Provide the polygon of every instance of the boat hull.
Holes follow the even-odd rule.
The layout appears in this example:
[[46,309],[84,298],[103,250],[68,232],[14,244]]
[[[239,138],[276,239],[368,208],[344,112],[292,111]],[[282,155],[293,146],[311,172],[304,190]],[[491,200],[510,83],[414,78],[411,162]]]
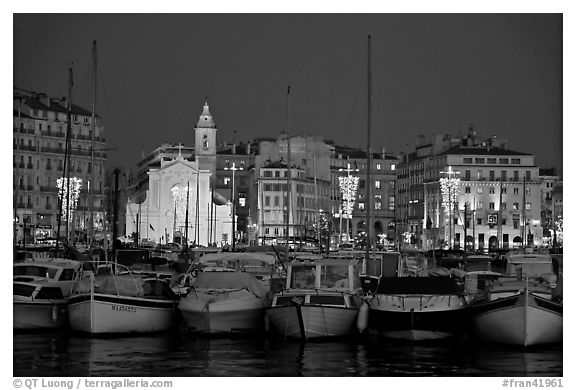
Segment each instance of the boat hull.
[[485,341],[526,347],[541,344],[557,343],[562,341],[563,324],[562,311],[562,305],[531,294],[522,293],[508,297],[497,299],[489,302],[476,304],[471,306],[472,328],[476,337]]
[[65,301],[55,302],[25,302],[13,301],[13,330],[20,330],[58,329],[68,327],[68,316],[67,305]]
[[265,304],[263,300],[248,291],[244,290],[226,294],[220,293],[207,293],[192,291],[186,296],[181,298],[178,307],[186,323],[187,331],[196,332],[210,334],[247,333],[262,331],[264,327]]
[[369,328],[375,331],[381,336],[390,338],[405,339],[417,341],[443,339],[457,336],[462,329],[465,322],[465,303],[463,298],[458,296],[425,296],[419,297],[375,296],[370,304],[369,321]]
[[358,308],[336,307],[303,304],[299,305],[271,307],[267,311],[267,316],[271,324],[279,335],[286,338],[305,339],[310,339],[326,337],[333,337],[349,335],[355,332],[356,319],[358,312]]
[[165,331],[172,328],[176,302],[174,301],[134,297],[126,297],[103,294],[83,294],[69,298],[68,311],[70,328],[76,331],[93,334],[136,333],[145,333]]

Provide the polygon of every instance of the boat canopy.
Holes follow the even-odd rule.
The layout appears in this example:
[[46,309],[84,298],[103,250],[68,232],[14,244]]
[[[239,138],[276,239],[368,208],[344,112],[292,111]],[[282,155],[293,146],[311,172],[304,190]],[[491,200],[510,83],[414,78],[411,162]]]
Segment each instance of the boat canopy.
[[243,264],[253,262],[263,262],[267,264],[272,265],[276,263],[276,258],[273,254],[254,252],[222,252],[218,253],[208,253],[199,258],[199,264],[205,264],[212,263],[216,264],[221,263],[226,263],[241,262]]
[[384,277],[380,279],[376,292],[378,294],[392,294],[396,295],[407,294],[432,295],[441,295],[458,294],[461,290],[458,286],[456,279],[449,277],[437,276],[439,277]]
[[266,297],[266,292],[261,285],[261,284],[252,274],[241,272],[200,272],[192,283],[192,287],[196,289],[226,290],[237,289],[246,289],[261,298]]

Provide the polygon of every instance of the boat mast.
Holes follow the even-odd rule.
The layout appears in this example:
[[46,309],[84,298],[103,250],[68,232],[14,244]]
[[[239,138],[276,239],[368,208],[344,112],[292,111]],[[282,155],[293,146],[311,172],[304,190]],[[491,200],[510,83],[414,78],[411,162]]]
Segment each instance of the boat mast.
[[371,35],[368,35],[367,62],[367,94],[368,92],[367,101],[367,154],[366,177],[367,181],[366,184],[367,188],[366,209],[366,247],[365,260],[363,264],[363,273],[365,273],[367,263],[370,257],[371,235],[371,203],[372,205],[371,196],[371,163],[372,159],[371,150],[371,105],[372,101],[371,78]]
[[185,242],[184,249],[187,249],[188,247],[188,227],[189,207],[189,183],[188,181],[187,188],[186,208],[185,219]]
[[290,214],[291,206],[290,208],[291,194],[291,164],[290,157],[291,159],[290,141],[290,137],[289,133],[290,129],[290,118],[291,114],[290,109],[290,86],[288,86],[287,91],[287,127],[286,131],[287,151],[287,187],[286,218],[286,261],[288,261],[289,257],[290,219]]
[[94,241],[94,186],[95,180],[94,149],[95,128],[96,114],[96,82],[97,70],[96,41],[93,41],[93,75],[92,96],[91,141],[91,145],[90,149],[91,153],[91,176],[89,190],[89,200],[90,204],[89,209],[90,214],[89,217],[88,244],[89,243],[91,248]]
[[[69,176],[69,165],[69,153],[71,130],[71,121],[72,99],[72,93],[73,79],[72,66],[69,69],[68,101],[67,114],[67,126],[65,147],[65,151],[63,171],[63,179]],[[57,220],[58,222],[56,238],[56,248],[58,248],[58,241],[60,240],[61,226],[62,214],[63,210],[64,190],[64,184],[62,184],[60,192],[59,202],[58,209],[58,216]],[[66,228],[66,238],[68,238],[68,228]],[[67,210],[69,207],[67,203]]]

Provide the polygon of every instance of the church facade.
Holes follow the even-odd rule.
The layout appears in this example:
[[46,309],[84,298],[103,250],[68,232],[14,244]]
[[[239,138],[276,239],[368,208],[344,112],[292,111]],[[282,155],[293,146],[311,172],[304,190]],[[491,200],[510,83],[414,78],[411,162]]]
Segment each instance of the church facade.
[[162,159],[159,167],[148,169],[148,184],[143,202],[139,203],[127,201],[126,234],[129,238],[136,232],[142,240],[153,241],[157,243],[174,243],[206,246],[215,244],[219,246],[231,244],[232,234],[232,203],[213,193],[213,182],[216,169],[216,128],[206,102],[195,129],[195,152],[194,161],[187,160],[179,153],[177,157],[170,160]]

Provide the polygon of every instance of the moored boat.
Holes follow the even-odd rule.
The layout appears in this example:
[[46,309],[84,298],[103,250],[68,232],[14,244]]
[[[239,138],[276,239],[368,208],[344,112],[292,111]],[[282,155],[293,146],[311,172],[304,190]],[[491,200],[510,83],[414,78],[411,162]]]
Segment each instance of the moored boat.
[[96,273],[88,272],[74,285],[68,302],[69,320],[71,329],[77,331],[95,335],[104,334],[127,333],[143,333],[165,331],[173,326],[174,315],[177,302],[177,298],[164,280],[154,277],[146,277],[135,274],[126,269],[120,270],[124,267],[115,263],[109,263],[104,266],[99,267]]
[[537,254],[513,254],[507,256],[507,264],[506,273],[508,277],[498,279],[473,301],[470,306],[472,326],[475,335],[480,339],[491,342],[527,347],[540,344],[557,343],[562,341],[563,321],[563,308],[560,300],[554,298],[553,293],[557,278],[554,274],[552,260],[549,255]]
[[265,309],[269,304],[271,284],[277,275],[276,266],[276,257],[266,253],[244,252],[224,252],[206,254],[199,259],[196,271],[185,276],[190,289],[181,297],[178,307],[184,319],[187,331],[209,334],[250,333],[264,330],[264,321]]
[[75,260],[60,258],[46,258],[39,260],[29,259],[25,261],[13,263],[13,330],[51,329],[63,328],[68,325],[67,300],[81,263]]
[[466,303],[462,289],[454,278],[441,276],[433,277],[397,277],[381,278],[376,291],[370,303],[369,327],[377,332],[380,336],[394,338],[414,340],[428,340],[448,338],[456,336],[464,324]]
[[264,319],[265,309],[268,304],[267,294],[258,281],[253,275],[245,272],[229,271],[205,271],[198,273],[191,285],[191,289],[186,295],[181,297],[178,307],[186,324],[187,331],[211,334],[238,333],[247,333],[260,331],[264,330]]
[[302,340],[318,338],[351,335],[356,331],[357,316],[362,303],[360,282],[358,274],[359,261],[355,258],[324,258],[310,255],[306,258],[298,258],[293,260],[288,264],[286,289],[274,295],[271,306],[267,310],[267,317],[278,335],[285,338],[294,338]]

